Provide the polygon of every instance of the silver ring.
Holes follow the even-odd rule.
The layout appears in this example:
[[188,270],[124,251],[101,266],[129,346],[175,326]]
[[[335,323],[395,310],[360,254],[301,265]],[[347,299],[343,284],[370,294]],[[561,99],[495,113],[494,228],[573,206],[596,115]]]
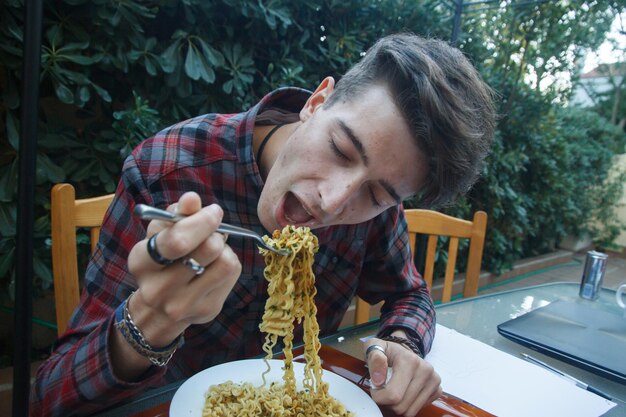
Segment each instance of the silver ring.
[[194,271],[195,275],[200,275],[205,271],[205,267],[200,264],[194,259],[190,257],[187,257],[182,260],[183,264],[193,271]]
[[369,346],[366,350],[365,357],[367,359],[370,353],[375,350],[379,351],[383,354],[386,355],[385,350],[382,346],[374,344],[374,345]]

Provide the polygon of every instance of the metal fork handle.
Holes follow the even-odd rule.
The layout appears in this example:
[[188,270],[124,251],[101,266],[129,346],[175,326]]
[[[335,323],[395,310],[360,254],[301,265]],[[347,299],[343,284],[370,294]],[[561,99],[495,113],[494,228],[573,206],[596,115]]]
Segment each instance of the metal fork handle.
[[[174,213],[143,204],[137,204],[134,209],[134,213],[141,218],[145,220],[159,220],[173,222],[177,222],[187,216]],[[286,255],[290,252],[282,249],[276,249],[267,244],[258,234],[248,229],[221,222],[217,229],[218,232],[233,235],[252,238],[259,242],[264,247],[282,255]]]

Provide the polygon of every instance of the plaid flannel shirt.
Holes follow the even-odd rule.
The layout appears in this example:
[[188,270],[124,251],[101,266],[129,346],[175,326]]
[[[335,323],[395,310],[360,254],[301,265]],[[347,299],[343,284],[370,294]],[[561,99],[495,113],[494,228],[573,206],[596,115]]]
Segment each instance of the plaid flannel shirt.
[[[211,322],[186,328],[184,346],[177,351],[167,366],[150,368],[139,381],[129,382],[119,379],[112,370],[108,347],[115,310],[136,287],[135,279],[127,270],[127,259],[131,248],[145,237],[147,223],[132,215],[134,206],[141,203],[163,208],[178,200],[185,191],[196,191],[206,205],[217,202],[224,210],[224,221],[267,234],[257,216],[257,204],[263,185],[251,146],[256,115],[270,107],[298,113],[311,92],[295,88],[282,88],[271,93],[249,111],[237,115],[207,114],[177,124],[142,142],[126,160],[115,198],[105,217],[99,242],[87,268],[81,300],[66,332],[57,342],[51,357],[39,368],[31,395],[31,415],[54,415],[87,414],[135,396],[142,391],[188,377],[201,370],[216,364],[261,355],[264,336],[259,329],[267,293],[267,283],[263,277],[264,261],[253,240],[231,237],[228,243],[239,257],[243,267],[242,274],[229,295],[220,314]],[[397,206],[362,224],[328,227],[314,231],[320,241],[320,249],[315,259],[317,317],[322,335],[335,331],[356,293],[371,304],[384,300],[379,335],[386,335],[396,328],[404,329],[425,353],[429,351],[434,335],[434,308],[424,281],[416,271],[411,258],[405,221],[401,206]],[[296,342],[301,336],[301,329],[297,329]]]

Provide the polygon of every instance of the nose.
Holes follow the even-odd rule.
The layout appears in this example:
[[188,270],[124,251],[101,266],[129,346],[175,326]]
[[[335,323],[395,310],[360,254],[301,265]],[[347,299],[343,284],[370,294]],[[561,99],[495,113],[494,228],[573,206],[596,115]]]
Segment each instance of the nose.
[[332,217],[340,217],[341,215],[350,204],[357,199],[361,186],[360,181],[355,178],[345,178],[338,180],[329,180],[325,189],[320,190],[320,194],[321,208],[323,212]]

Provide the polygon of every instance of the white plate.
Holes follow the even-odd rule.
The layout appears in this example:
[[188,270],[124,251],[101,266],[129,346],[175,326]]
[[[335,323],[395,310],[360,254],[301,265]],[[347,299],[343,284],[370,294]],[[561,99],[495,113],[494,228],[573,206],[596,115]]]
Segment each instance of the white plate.
[[[169,416],[174,417],[201,417],[205,399],[205,394],[210,386],[231,380],[236,383],[249,382],[259,387],[263,382],[261,375],[267,368],[263,359],[250,359],[225,363],[204,370],[196,374],[183,383],[176,392],[171,402]],[[376,417],[382,417],[382,413],[371,397],[350,381],[334,373],[324,370],[322,380],[329,384],[329,393],[344,404],[348,410],[359,416]],[[265,376],[268,382],[278,381],[282,383],[282,377],[284,372],[281,368],[284,363],[280,360],[270,360],[271,371]],[[293,361],[298,390],[302,389],[301,382],[303,378],[304,364]]]

